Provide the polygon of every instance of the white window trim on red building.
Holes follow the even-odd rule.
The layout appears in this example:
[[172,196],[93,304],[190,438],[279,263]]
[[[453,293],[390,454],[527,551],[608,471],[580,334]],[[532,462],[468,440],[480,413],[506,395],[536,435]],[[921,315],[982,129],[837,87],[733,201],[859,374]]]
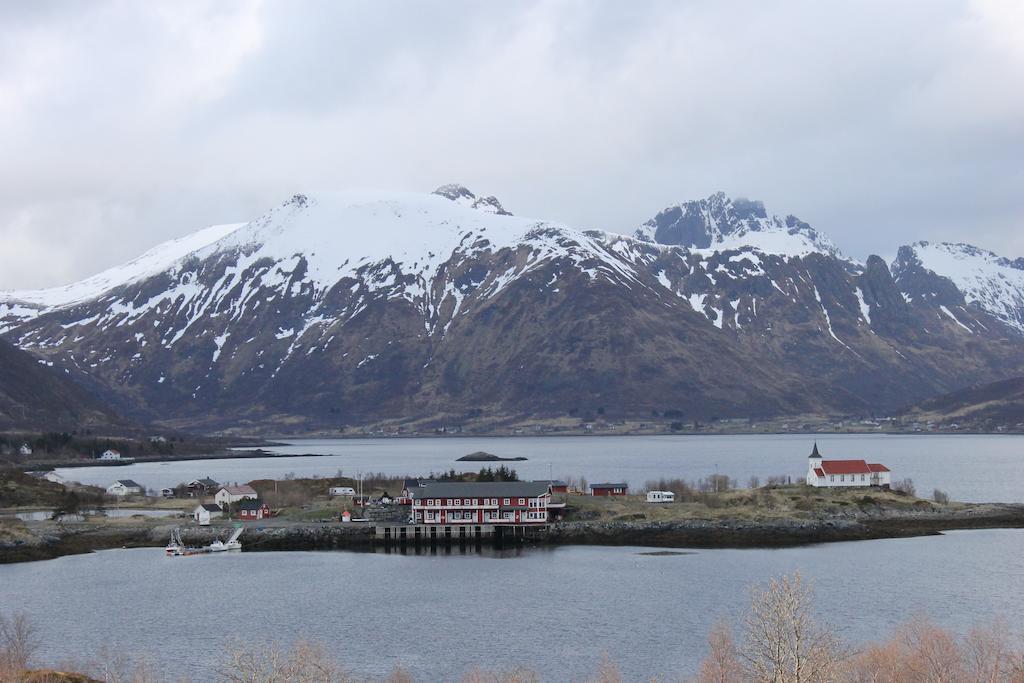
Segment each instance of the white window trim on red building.
[[523,482],[506,483],[510,491],[502,491],[502,482],[482,483],[443,483],[426,485],[421,491],[413,491],[410,519],[414,524],[437,525],[516,525],[543,524],[548,522],[548,506],[552,497],[546,485],[538,486]]

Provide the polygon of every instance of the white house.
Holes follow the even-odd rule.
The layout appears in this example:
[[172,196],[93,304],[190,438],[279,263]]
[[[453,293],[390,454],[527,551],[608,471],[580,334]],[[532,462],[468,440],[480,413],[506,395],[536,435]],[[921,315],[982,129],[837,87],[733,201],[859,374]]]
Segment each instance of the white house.
[[220,488],[214,497],[216,503],[222,507],[225,507],[236,502],[247,499],[256,500],[258,496],[257,492],[251,487],[247,485],[242,485],[238,486],[225,486]]
[[108,494],[122,497],[130,495],[142,495],[146,489],[133,480],[127,480],[119,480],[108,486],[106,490]]
[[668,491],[648,491],[646,499],[647,503],[671,503],[675,501],[675,496],[674,492]]
[[354,488],[350,487],[330,487],[329,492],[329,496],[354,496],[356,493]]
[[32,448],[26,443],[23,443],[19,448],[19,454],[22,456],[27,456],[32,454],[33,452]]
[[808,485],[816,487],[866,487],[870,486],[889,487],[891,483],[891,471],[885,466],[878,463],[868,463],[863,460],[824,460],[820,454],[816,442],[808,461],[808,469],[806,479]]
[[121,459],[121,455],[119,451],[111,449],[109,449],[100,454],[99,460],[108,461]]
[[213,504],[201,504],[196,507],[193,512],[193,518],[199,525],[204,526],[209,525],[212,519],[223,517],[223,512],[220,506]]

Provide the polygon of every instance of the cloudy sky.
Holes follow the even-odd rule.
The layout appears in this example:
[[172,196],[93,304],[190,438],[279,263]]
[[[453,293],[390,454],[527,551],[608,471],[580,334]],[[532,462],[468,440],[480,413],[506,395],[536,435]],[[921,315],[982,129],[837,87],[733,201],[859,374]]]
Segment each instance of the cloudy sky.
[[580,227],[626,232],[670,203],[723,191],[764,200],[770,211],[795,214],[827,233],[850,256],[892,255],[899,244],[921,239],[968,241],[1013,257],[1024,250],[1024,2],[958,0],[807,2],[536,2],[284,2],[50,2],[0,4],[0,288],[42,287],[68,282],[133,257],[150,246],[210,224],[248,220],[298,191],[365,187],[425,191],[453,180],[500,199],[516,214],[555,219]]

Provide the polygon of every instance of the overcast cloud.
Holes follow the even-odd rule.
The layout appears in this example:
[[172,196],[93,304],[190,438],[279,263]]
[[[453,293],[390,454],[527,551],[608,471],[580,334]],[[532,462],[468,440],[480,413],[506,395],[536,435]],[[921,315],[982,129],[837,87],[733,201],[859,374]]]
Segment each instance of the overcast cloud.
[[514,213],[563,221],[575,226],[627,232],[668,204],[720,191],[764,200],[770,211],[795,214],[825,232],[850,256],[893,255],[898,245],[921,239],[967,241],[1015,258],[1024,252],[1024,2],[936,0],[913,2],[508,2],[74,2],[0,3],[0,289],[60,285],[128,259],[156,243],[209,225],[251,219],[298,191],[365,187],[428,191],[442,183],[460,181],[478,193],[496,194]]

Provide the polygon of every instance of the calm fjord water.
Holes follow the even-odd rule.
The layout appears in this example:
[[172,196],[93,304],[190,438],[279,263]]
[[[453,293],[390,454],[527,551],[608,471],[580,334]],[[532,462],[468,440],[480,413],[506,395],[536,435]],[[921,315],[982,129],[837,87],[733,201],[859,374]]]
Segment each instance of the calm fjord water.
[[5,612],[29,612],[43,641],[42,659],[49,663],[88,660],[103,648],[147,659],[166,680],[212,680],[211,669],[231,643],[319,641],[358,676],[382,676],[397,662],[411,670],[420,682],[454,681],[471,666],[508,667],[521,664],[540,671],[544,681],[582,680],[607,652],[631,682],[693,674],[705,653],[707,629],[719,619],[735,620],[748,603],[748,586],[799,568],[817,587],[819,617],[843,628],[844,639],[855,644],[882,637],[914,612],[923,612],[945,626],[960,630],[1002,614],[1019,629],[1024,607],[1024,530],[955,531],[941,536],[831,544],[775,550],[699,550],[676,556],[651,556],[629,547],[570,547],[521,551],[505,557],[459,553],[412,555],[329,552],[244,553],[168,559],[160,549],[115,550],[32,563],[0,566],[0,604]]
[[258,478],[283,478],[289,471],[299,477],[332,475],[340,470],[348,476],[371,472],[413,476],[456,469],[477,470],[482,463],[456,463],[456,458],[481,450],[505,457],[525,456],[528,461],[508,463],[524,478],[539,479],[585,476],[589,481],[626,481],[635,488],[660,477],[700,478],[717,472],[734,477],[744,486],[751,476],[786,475],[801,479],[805,474],[806,458],[816,440],[825,458],[858,458],[889,465],[895,479],[912,478],[920,495],[929,496],[934,488],[944,489],[956,500],[979,502],[1024,502],[1024,436],[1006,435],[713,435],[704,436],[476,437],[297,440],[269,450],[280,455],[319,454],[323,457],[302,457],[149,463],[113,468],[106,467],[66,468],[58,472],[69,479],[106,486],[118,478],[131,478],[154,490],[206,476],[221,482],[243,482]]

